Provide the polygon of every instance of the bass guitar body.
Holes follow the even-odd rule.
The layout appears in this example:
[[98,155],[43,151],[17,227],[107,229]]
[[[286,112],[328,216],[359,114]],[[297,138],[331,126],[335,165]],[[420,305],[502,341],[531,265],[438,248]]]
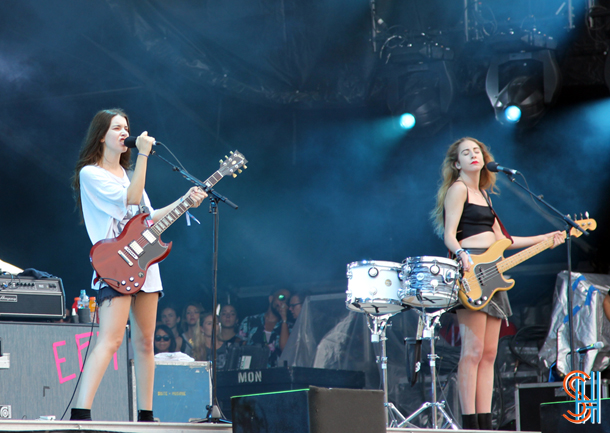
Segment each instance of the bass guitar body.
[[90,257],[99,278],[112,288],[123,294],[133,294],[141,290],[146,278],[147,269],[153,264],[161,261],[167,257],[171,250],[172,243],[165,243],[151,231],[147,223],[148,214],[138,214],[127,223],[119,236],[115,238],[101,240],[94,245],[90,252]]
[[511,241],[507,239],[503,239],[496,242],[486,251],[483,254],[471,256],[473,263],[469,272],[464,272],[461,282],[461,288],[458,295],[462,304],[467,308],[473,310],[479,310],[486,306],[496,292],[509,290],[514,286],[515,281],[511,279],[506,279],[498,269],[498,264],[504,260],[504,251],[511,245]]

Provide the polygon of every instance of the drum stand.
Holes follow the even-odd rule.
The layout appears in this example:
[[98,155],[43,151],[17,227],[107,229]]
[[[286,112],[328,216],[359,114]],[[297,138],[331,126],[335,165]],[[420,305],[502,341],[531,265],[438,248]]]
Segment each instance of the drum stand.
[[435,341],[434,327],[438,324],[440,316],[446,311],[442,309],[432,313],[420,312],[420,319],[424,322],[423,339],[430,339],[430,354],[428,355],[431,375],[432,397],[432,402],[426,402],[416,411],[398,425],[398,427],[403,427],[412,420],[428,408],[432,408],[432,420],[434,429],[438,429],[437,420],[438,411],[440,411],[445,420],[444,426],[449,425],[455,430],[459,429],[458,425],[456,424],[444,409],[445,403],[442,401],[437,403],[436,384],[437,380],[436,373],[436,360],[438,357],[435,352]]
[[384,405],[386,409],[386,427],[392,427],[402,426],[406,423],[410,426],[412,426],[392,403],[388,401],[387,369],[386,334],[387,323],[390,318],[397,313],[378,315],[372,315],[367,312],[367,324],[371,333],[371,343],[381,343],[381,356],[377,356],[376,361],[381,366],[381,379],[383,387],[384,401]]

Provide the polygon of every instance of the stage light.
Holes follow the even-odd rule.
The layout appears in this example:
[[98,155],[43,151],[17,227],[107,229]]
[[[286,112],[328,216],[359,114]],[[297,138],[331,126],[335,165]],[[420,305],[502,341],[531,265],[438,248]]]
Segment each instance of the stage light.
[[410,113],[405,113],[400,116],[399,120],[399,124],[402,129],[408,130],[412,129],[415,125],[416,123],[416,119],[414,115]]
[[[450,119],[449,110],[453,100],[455,91],[454,81],[445,61],[433,61],[414,65],[393,65],[393,73],[389,78],[389,84],[387,90],[387,103],[392,115],[400,118],[400,126],[404,129],[410,129],[410,134],[431,136],[437,133]],[[410,113],[410,118],[402,117],[405,113]]]
[[519,128],[526,128],[535,125],[544,115],[547,109],[553,102],[560,86],[561,76],[552,50],[539,50],[539,51],[497,54],[492,58],[486,79],[486,91],[495,113],[496,119],[503,124],[517,124]]
[[504,113],[505,117],[508,122],[516,123],[520,120],[521,116],[521,110],[518,106],[514,105],[510,105],[505,109]]

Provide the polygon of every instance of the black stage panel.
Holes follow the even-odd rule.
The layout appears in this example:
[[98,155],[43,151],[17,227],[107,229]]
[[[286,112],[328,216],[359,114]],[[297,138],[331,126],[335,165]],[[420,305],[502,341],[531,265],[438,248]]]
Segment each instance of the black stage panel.
[[331,389],[312,387],[308,389],[244,396],[232,398],[233,433],[386,433],[386,426],[383,391],[374,390]]

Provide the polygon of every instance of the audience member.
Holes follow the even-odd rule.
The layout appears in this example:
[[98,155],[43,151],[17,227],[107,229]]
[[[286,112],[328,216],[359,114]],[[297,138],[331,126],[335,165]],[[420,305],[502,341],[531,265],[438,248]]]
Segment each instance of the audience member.
[[176,352],[176,341],[173,334],[171,330],[168,326],[161,324],[156,326],[154,337],[154,352],[155,354],[167,352],[171,353]]
[[186,353],[187,348],[187,344],[186,340],[181,337],[180,332],[181,317],[178,314],[178,310],[175,306],[171,305],[166,305],[161,311],[161,322],[169,328],[170,328],[174,337],[178,351]]
[[247,345],[259,346],[263,347],[267,346],[270,350],[268,363],[268,367],[273,367],[277,366],[277,360],[286,344],[289,337],[292,322],[287,321],[287,315],[288,311],[287,302],[290,297],[290,291],[284,289],[280,289],[269,296],[269,304],[267,310],[260,314],[246,317],[242,322],[240,327],[239,336]]
[[219,340],[229,347],[237,344],[241,344],[241,340],[237,334],[239,324],[238,317],[235,307],[232,305],[228,304],[221,307],[219,319],[220,327]]
[[200,357],[206,355],[203,346],[203,333],[201,327],[201,315],[204,310],[201,304],[197,302],[191,302],[186,305],[183,311],[182,318],[182,326],[183,332],[181,336],[186,342],[186,348],[185,353],[198,361],[204,360]]
[[288,304],[288,308],[295,322],[301,312],[303,302],[304,304],[305,298],[310,294],[307,292],[297,292],[292,295]]

